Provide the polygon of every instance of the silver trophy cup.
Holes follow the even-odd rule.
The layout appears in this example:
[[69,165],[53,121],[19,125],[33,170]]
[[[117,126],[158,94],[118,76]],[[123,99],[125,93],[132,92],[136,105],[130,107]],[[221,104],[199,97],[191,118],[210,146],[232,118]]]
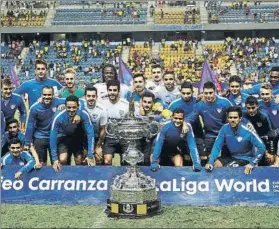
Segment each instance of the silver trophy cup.
[[123,160],[128,163],[127,170],[124,174],[115,177],[110,189],[110,197],[107,202],[107,207],[106,211],[109,217],[123,217],[127,218],[152,216],[161,212],[161,204],[158,198],[154,179],[149,176],[144,175],[136,165],[144,160],[144,155],[136,147],[136,141],[144,138],[148,141],[152,137],[156,136],[160,129],[159,123],[154,121],[150,122],[134,117],[133,112],[130,112],[129,116],[119,121],[109,121],[106,127],[107,133],[119,139],[124,139],[128,141],[129,145],[127,150],[123,155]]

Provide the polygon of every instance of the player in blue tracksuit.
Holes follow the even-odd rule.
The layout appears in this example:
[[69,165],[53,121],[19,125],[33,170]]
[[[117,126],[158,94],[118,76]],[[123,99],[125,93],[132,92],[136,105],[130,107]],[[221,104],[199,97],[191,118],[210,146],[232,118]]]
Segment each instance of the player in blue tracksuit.
[[229,82],[229,90],[228,90],[226,95],[225,96],[232,104],[234,106],[238,106],[242,107],[243,111],[245,108],[245,102],[247,98],[249,95],[245,93],[241,92],[241,79],[239,76],[233,75],[235,76],[230,77]]
[[[3,139],[5,134],[6,124],[4,113],[1,111],[0,110],[1,114],[0,112],[1,116],[1,139]],[[3,147],[4,141],[1,140],[1,149]]]
[[185,134],[181,134],[184,118],[184,113],[183,109],[178,108],[173,111],[172,120],[166,123],[161,130],[156,139],[154,148],[152,156],[152,162],[149,168],[153,171],[157,171],[159,168],[158,159],[160,159],[160,165],[168,165],[172,162],[176,166],[183,166],[183,155],[190,153],[191,158],[193,163],[193,167],[194,171],[200,171],[202,167],[201,164],[194,136],[191,125],[188,122],[189,131]]
[[1,156],[5,155],[9,150],[9,144],[13,138],[18,138],[23,146],[25,142],[25,138],[24,134],[22,134],[19,128],[19,124],[18,120],[14,119],[11,119],[7,122],[6,127],[7,130],[2,139],[2,147]]
[[[79,99],[75,96],[72,95],[68,97],[67,96],[65,104],[67,109],[60,113],[54,118],[51,129],[50,138],[51,155],[54,162],[53,167],[55,171],[59,171],[61,167],[60,168],[60,163],[65,165],[68,164],[68,159],[73,152],[74,156],[76,165],[81,164],[84,160],[82,150],[83,150],[84,132],[85,131],[87,136],[88,146],[88,154],[86,160],[89,165],[95,165],[94,156],[94,129],[91,122],[90,118],[87,112],[83,110],[78,110],[79,104]],[[74,118],[77,114],[80,118],[80,123],[73,123]]]
[[15,173],[15,179],[19,179],[21,176],[21,175],[30,171],[34,168],[35,164],[35,160],[34,159],[28,152],[24,151],[22,151],[22,145],[20,141],[21,140],[14,138],[16,139],[12,139],[9,145],[9,151],[5,156],[1,158],[1,167],[4,165],[24,165],[19,171]]
[[[266,147],[260,138],[256,133],[244,126],[241,122],[242,111],[240,107],[234,106],[236,107],[229,107],[227,117],[229,123],[224,125],[221,129],[215,142],[210,155],[209,160],[205,167],[207,171],[212,171],[213,167],[219,167],[228,166],[230,167],[245,166],[244,174],[250,174],[252,170],[258,163],[261,159],[266,151]],[[225,142],[226,142],[230,154],[225,154],[222,152],[220,157],[220,153]]]
[[[181,86],[180,97],[182,97],[175,100],[169,105],[168,109],[173,112],[176,108],[180,108],[184,110],[185,118],[186,120],[190,113],[194,111],[197,103],[197,99],[193,95],[193,86],[191,82],[184,81]],[[195,137],[195,138],[197,145],[198,151],[202,159],[204,155],[204,142],[203,144],[204,133],[199,117],[197,116],[195,121],[191,122],[191,124]]]
[[263,84],[260,91],[260,96],[261,100],[259,102],[259,107],[260,111],[263,111],[267,113],[269,118],[271,121],[273,129],[271,132],[269,132],[268,136],[270,140],[270,148],[266,156],[270,161],[273,166],[279,166],[279,148],[278,144],[279,138],[279,104],[275,104],[275,99],[273,98],[272,87],[270,84]]
[[64,103],[65,99],[54,98],[54,91],[52,87],[45,86],[41,93],[42,98],[42,102],[37,102],[31,106],[29,116],[27,122],[27,126],[25,136],[25,146],[28,148],[33,143],[38,154],[40,162],[44,165],[46,165],[47,159],[47,151],[50,151],[49,138],[50,140],[50,132],[53,119],[58,107]]
[[216,90],[215,85],[211,82],[206,82],[203,88],[203,92],[205,101],[201,101],[196,104],[194,111],[189,114],[186,120],[191,123],[200,115],[202,119],[204,125],[205,137],[204,143],[206,148],[205,152],[208,156],[213,146],[215,140],[221,128],[226,121],[226,113],[228,108],[233,105],[225,98],[215,95]]
[[[276,67],[272,67],[270,71],[269,81],[272,86],[272,90],[274,95],[277,96],[279,96],[279,68],[278,66]],[[257,84],[251,88],[243,90],[244,93],[251,95],[260,95],[260,90],[263,84],[264,83],[261,83]]]
[[1,87],[2,91],[1,104],[1,109],[4,114],[6,121],[10,120],[8,119],[13,119],[15,114],[16,110],[19,110],[20,116],[21,125],[21,129],[24,130],[25,129],[26,115],[26,108],[23,100],[21,96],[12,92],[13,90],[13,85],[10,79],[3,79]]
[[45,61],[41,60],[36,60],[35,65],[35,71],[37,76],[36,79],[30,80],[23,83],[20,87],[15,90],[15,93],[20,94],[26,94],[28,95],[29,107],[30,107],[40,98],[42,90],[45,86],[49,86],[54,88],[54,95],[60,88],[61,90],[62,86],[58,81],[51,79],[47,78],[47,64]]

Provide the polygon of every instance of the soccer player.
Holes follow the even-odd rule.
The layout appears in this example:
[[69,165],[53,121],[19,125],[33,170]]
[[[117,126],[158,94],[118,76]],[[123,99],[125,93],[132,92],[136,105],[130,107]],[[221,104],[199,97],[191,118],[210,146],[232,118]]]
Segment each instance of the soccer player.
[[150,167],[151,171],[157,171],[159,168],[159,164],[164,165],[170,165],[171,163],[175,166],[183,166],[183,158],[185,154],[189,154],[190,150],[190,155],[193,163],[193,167],[194,171],[200,171],[202,167],[201,165],[199,156],[195,141],[194,136],[191,125],[187,123],[189,130],[186,134],[181,135],[184,118],[184,113],[183,109],[178,108],[173,111],[172,120],[166,123],[161,130],[156,139],[154,148],[152,156],[152,161]]
[[55,114],[57,110],[64,106],[64,99],[54,98],[54,89],[48,86],[44,86],[41,93],[42,102],[37,102],[30,107],[29,118],[28,116],[25,138],[25,148],[29,148],[32,143],[33,143],[38,154],[40,162],[44,165],[46,165],[47,159],[47,151],[50,151],[50,131],[53,119]]
[[209,155],[219,132],[221,128],[226,121],[226,113],[229,107],[233,106],[228,99],[216,95],[216,90],[215,85],[211,82],[206,82],[203,87],[203,92],[205,101],[201,101],[197,103],[194,110],[187,116],[186,120],[192,123],[197,119],[200,114],[203,122],[205,134],[204,144],[205,146],[205,154]]
[[24,174],[27,173],[33,169],[35,165],[35,161],[33,157],[27,152],[22,150],[22,145],[20,141],[21,140],[14,138],[16,139],[12,139],[9,145],[9,151],[5,156],[1,158],[1,167],[4,165],[20,165],[24,164],[24,165],[19,171],[15,173],[15,179],[19,179],[23,173]]
[[154,91],[155,97],[156,97],[162,100],[167,106],[173,101],[179,97],[180,92],[177,86],[175,86],[175,76],[173,71],[166,71],[163,75],[163,81],[164,85],[157,86],[155,90]]
[[246,100],[245,102],[246,112],[243,112],[243,118],[242,122],[247,124],[248,120],[254,127],[254,128],[259,136],[262,137],[268,136],[269,132],[273,130],[272,124],[270,119],[266,113],[260,110],[259,111],[259,106],[257,98],[253,96],[249,96]]
[[94,127],[95,143],[95,155],[96,163],[101,163],[103,159],[102,150],[102,145],[103,145],[106,134],[105,126],[107,123],[107,114],[106,110],[103,105],[98,102],[97,103],[98,95],[97,90],[94,86],[89,86],[85,88],[85,97],[86,103],[84,107],[85,111],[88,113],[92,123]]
[[[6,124],[4,113],[1,111],[0,110],[1,114],[1,139],[3,139],[5,134]],[[5,142],[1,140],[1,149],[3,147],[4,143]]]
[[[266,150],[265,145],[256,133],[250,130],[241,123],[242,112],[240,107],[234,107],[228,108],[227,117],[228,123],[223,126],[220,131],[212,149],[208,162],[205,166],[206,171],[212,171],[214,166],[217,168],[226,166],[230,167],[243,166],[245,167],[244,172],[246,174],[250,174],[253,168],[256,166],[263,156]],[[219,156],[223,146],[225,142],[226,142],[230,155],[222,153],[221,152],[221,156]]]
[[[198,101],[197,101],[196,97],[193,96],[193,86],[191,82],[186,82],[186,81],[181,84],[180,98],[179,98],[175,100],[169,105],[168,109],[173,112],[175,109],[180,108],[184,110],[185,118],[186,119],[191,112],[193,112]],[[203,141],[204,137],[204,133],[199,116],[197,116],[196,120],[194,120],[191,124],[195,136],[195,140],[197,145],[198,151],[202,161],[207,160],[207,156],[205,155],[204,154],[204,145]],[[187,158],[188,162],[190,158]]]
[[[51,154],[53,162],[53,168],[56,172],[61,170],[61,165],[67,165],[72,154],[74,155],[75,163],[77,165],[82,165],[83,161],[86,160],[89,166],[95,165],[94,154],[94,130],[91,123],[90,118],[87,112],[83,110],[78,110],[79,106],[79,100],[76,96],[72,95],[67,97],[65,103],[66,109],[56,115],[53,121],[50,134],[50,142]],[[87,136],[88,152],[86,159],[83,154],[84,130]],[[76,123],[73,118],[77,115],[80,117],[80,122]]]
[[[108,96],[107,86],[107,82],[111,80],[117,80],[117,71],[113,64],[105,64],[102,70],[102,78],[103,82],[102,83],[98,83],[94,85],[97,89],[98,93],[98,97],[100,101],[107,98]],[[128,86],[124,84],[121,84],[120,87],[120,95],[121,97],[127,99],[128,101],[131,95],[131,94],[130,90]]]
[[76,76],[77,74],[75,70],[71,68],[67,68],[64,73],[65,79],[64,77],[65,83],[65,87],[62,88],[59,92],[59,97],[63,98],[67,98],[68,96],[73,95],[77,96],[78,98],[82,98],[84,95],[84,89],[79,87],[76,84]]
[[[118,121],[122,119],[128,114],[129,110],[129,105],[128,101],[123,98],[120,98],[120,82],[116,80],[112,80],[107,82],[108,99],[105,100],[104,99],[102,103],[105,108],[107,112],[108,120],[114,121]],[[107,134],[105,140],[103,147],[103,149],[104,161],[105,165],[111,165],[112,163],[112,159],[114,155],[114,153],[118,152],[121,155],[127,150],[128,146],[127,140],[121,139],[120,140],[109,134]]]
[[152,78],[151,80],[147,80],[146,84],[146,88],[150,90],[155,90],[157,86],[163,85],[162,78],[163,71],[160,65],[158,64],[156,64],[152,66]]
[[11,120],[7,121],[6,126],[7,131],[2,139],[2,143],[3,145],[2,149],[1,156],[5,155],[9,150],[9,144],[13,138],[18,138],[23,146],[25,142],[25,137],[22,133],[19,128],[19,124],[18,120],[14,119],[9,119]]
[[20,87],[15,90],[15,93],[20,94],[26,94],[28,95],[29,107],[30,107],[40,98],[42,90],[45,86],[48,86],[53,87],[55,95],[58,91],[58,90],[62,88],[61,84],[55,80],[47,78],[47,63],[43,60],[38,59],[35,63],[35,69],[36,77],[35,79],[24,82]]
[[[269,77],[269,81],[272,86],[273,95],[276,97],[276,102],[278,105],[279,101],[279,67],[277,66],[271,68]],[[251,88],[243,90],[243,92],[248,94],[251,95],[260,95],[260,91],[261,87],[263,84],[261,83],[256,85]]]
[[260,95],[261,101],[259,101],[259,108],[261,111],[265,111],[268,115],[271,121],[273,128],[273,129],[269,134],[269,135],[271,146],[266,155],[266,159],[270,160],[274,167],[275,166],[279,166],[279,154],[276,155],[279,149],[278,143],[279,137],[279,105],[275,103],[275,99],[273,98],[272,87],[270,84],[263,84],[260,90]]
[[241,79],[239,76],[233,75],[235,76],[230,77],[229,82],[229,90],[228,90],[226,95],[225,96],[232,104],[233,105],[239,106],[243,108],[244,110],[245,106],[245,102],[247,98],[249,95],[242,92],[241,91]]
[[23,100],[21,96],[12,92],[13,90],[13,85],[10,79],[4,79],[1,86],[2,92],[1,105],[1,109],[4,114],[6,121],[10,120],[8,119],[13,119],[16,111],[18,109],[20,114],[21,128],[21,129],[24,133],[25,129],[26,115],[26,108]]

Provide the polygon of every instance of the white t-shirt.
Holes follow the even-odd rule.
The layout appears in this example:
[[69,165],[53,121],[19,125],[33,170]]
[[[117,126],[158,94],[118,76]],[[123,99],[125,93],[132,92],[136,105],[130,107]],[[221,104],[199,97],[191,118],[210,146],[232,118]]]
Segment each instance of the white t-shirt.
[[154,81],[153,79],[149,79],[151,80],[146,80],[146,83],[145,88],[146,88],[153,91],[156,90],[157,87],[163,85],[163,83],[161,80],[159,83]]
[[178,88],[179,87],[175,87],[173,91],[169,91],[164,87],[166,86],[158,86],[154,92],[155,96],[155,97],[160,99],[168,106],[169,104],[180,96],[180,92]]
[[[108,120],[120,120],[122,119],[128,114],[129,110],[129,102],[125,99],[124,98],[120,98],[118,102],[114,104],[109,101],[111,100],[107,99],[102,100],[102,104],[105,109],[106,109]],[[112,138],[114,137],[108,134],[107,135],[108,138]]]
[[84,108],[88,113],[91,121],[94,126],[94,132],[95,138],[100,136],[100,126],[105,126],[107,123],[107,113],[105,107],[101,104],[97,102],[94,108],[89,108],[85,102]]
[[[103,100],[108,98],[107,86],[106,83],[98,83],[93,86],[97,88],[98,95],[98,99],[100,103]],[[126,96],[130,90],[129,91],[129,87],[123,84],[121,84],[120,87],[120,97],[122,98],[126,98]]]

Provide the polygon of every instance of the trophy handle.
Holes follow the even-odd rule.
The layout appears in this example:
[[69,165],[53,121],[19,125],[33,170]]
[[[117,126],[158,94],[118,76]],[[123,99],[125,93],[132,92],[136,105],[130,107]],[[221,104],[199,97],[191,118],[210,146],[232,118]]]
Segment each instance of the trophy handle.
[[154,121],[152,121],[152,122],[148,124],[148,128],[146,128],[148,132],[148,138],[151,138],[155,136],[159,133],[160,129],[160,124],[158,122]]

